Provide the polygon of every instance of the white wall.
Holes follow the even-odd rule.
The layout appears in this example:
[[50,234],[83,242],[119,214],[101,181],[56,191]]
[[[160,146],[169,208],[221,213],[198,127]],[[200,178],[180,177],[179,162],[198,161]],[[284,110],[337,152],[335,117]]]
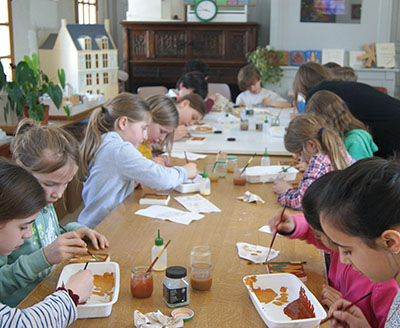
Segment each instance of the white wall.
[[281,50],[301,50],[331,48],[338,48],[348,50],[356,50],[361,49],[362,44],[374,42],[390,42],[392,7],[392,0],[363,0],[362,5],[361,24],[319,23],[300,23],[300,0],[271,0],[271,11],[270,44],[275,48]]

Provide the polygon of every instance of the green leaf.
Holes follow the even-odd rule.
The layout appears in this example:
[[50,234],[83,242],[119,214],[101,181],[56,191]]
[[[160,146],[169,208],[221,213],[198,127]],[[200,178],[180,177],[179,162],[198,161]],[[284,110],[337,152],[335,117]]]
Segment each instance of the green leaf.
[[70,118],[70,108],[66,105],[64,105],[63,108],[67,115],[67,120],[71,119]]
[[48,89],[47,88],[47,93],[55,105],[57,109],[59,109],[61,105],[63,94],[60,87],[59,86],[54,84],[55,83],[50,83]]
[[62,68],[59,70],[57,70],[58,77],[62,88],[64,91],[65,87],[65,72]]
[[0,60],[0,92],[6,84],[6,76],[4,72],[3,66],[1,62]]
[[31,69],[27,63],[22,61],[17,64],[16,71],[16,78],[15,80],[18,85],[23,85],[27,83],[30,83],[34,87],[37,83],[37,79],[35,75],[33,70]]

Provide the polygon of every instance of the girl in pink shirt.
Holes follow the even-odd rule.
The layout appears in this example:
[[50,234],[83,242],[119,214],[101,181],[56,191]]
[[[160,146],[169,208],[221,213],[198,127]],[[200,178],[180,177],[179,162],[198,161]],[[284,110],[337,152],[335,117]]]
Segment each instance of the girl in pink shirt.
[[333,171],[323,176],[314,182],[307,190],[304,195],[302,203],[304,214],[289,215],[286,211],[279,225],[280,211],[270,220],[270,225],[272,230],[276,230],[290,238],[300,239],[314,245],[318,248],[326,251],[330,254],[331,262],[329,269],[328,279],[329,285],[324,285],[321,298],[321,302],[329,307],[339,299],[345,299],[351,302],[355,301],[369,292],[372,292],[371,296],[357,304],[372,327],[384,327],[387,315],[393,300],[398,290],[397,282],[393,279],[385,282],[375,283],[370,281],[367,277],[363,276],[352,268],[352,266],[341,263],[338,248],[324,233],[320,224],[318,198],[324,189],[328,187],[329,180],[340,171]]

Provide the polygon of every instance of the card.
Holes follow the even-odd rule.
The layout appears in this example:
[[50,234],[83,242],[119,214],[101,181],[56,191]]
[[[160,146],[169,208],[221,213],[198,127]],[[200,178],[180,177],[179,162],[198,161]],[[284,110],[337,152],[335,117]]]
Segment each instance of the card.
[[104,253],[102,254],[94,254],[93,253],[94,257],[88,254],[76,256],[72,257],[69,261],[69,263],[76,263],[95,262],[106,262],[110,261],[109,255]]
[[291,65],[294,66],[299,66],[303,64],[304,62],[304,52],[302,51],[290,51],[290,57]]
[[304,270],[304,268],[302,263],[289,262],[271,262],[267,263],[267,269],[268,273],[290,273],[295,275],[301,280],[304,282],[307,281],[307,276]]
[[309,50],[305,51],[305,62],[313,62],[320,63],[321,61],[321,51],[317,50]]
[[166,194],[156,193],[148,193],[143,195],[139,202],[139,204],[163,205],[168,205],[170,199],[170,195]]

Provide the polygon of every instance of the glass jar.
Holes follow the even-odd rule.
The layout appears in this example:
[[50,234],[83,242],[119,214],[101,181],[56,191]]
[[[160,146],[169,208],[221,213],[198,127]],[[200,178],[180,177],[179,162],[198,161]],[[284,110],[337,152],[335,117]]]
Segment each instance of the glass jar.
[[139,298],[146,298],[151,296],[153,291],[153,277],[151,271],[146,273],[148,267],[143,266],[134,267],[131,271],[131,292],[134,297]]
[[233,173],[238,164],[237,165],[238,160],[236,156],[227,156],[227,172],[232,173]]
[[216,162],[215,171],[216,172],[217,172],[220,178],[222,178],[226,176],[227,170],[227,162],[221,160]]
[[166,275],[163,281],[163,299],[169,308],[184,306],[189,304],[189,285],[186,279],[186,275],[187,273],[186,268],[179,266],[171,266],[166,269]]

